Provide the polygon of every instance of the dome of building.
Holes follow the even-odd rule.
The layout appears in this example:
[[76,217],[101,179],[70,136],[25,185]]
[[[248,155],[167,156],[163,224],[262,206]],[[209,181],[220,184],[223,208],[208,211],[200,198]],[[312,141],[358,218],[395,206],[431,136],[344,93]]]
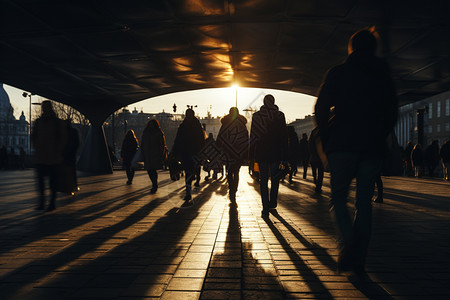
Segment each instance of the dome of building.
[[10,99],[3,86],[3,83],[0,83],[0,120],[2,121],[6,121],[11,119],[15,119],[13,115],[13,109],[10,103]]

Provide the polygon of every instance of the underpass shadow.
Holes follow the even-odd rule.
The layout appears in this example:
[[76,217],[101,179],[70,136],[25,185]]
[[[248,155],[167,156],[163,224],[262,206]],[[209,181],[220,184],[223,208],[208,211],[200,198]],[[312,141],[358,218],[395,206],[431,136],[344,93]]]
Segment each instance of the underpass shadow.
[[[83,256],[93,252],[117,234],[144,220],[149,214],[178,194],[179,189],[172,192],[165,198],[157,198],[137,210],[118,223],[94,232],[83,237],[72,245],[65,248],[60,252],[46,259],[39,261],[39,265],[46,266],[35,273],[29,274],[20,286],[12,286],[1,292],[7,297],[14,297],[50,299],[57,292],[59,297],[94,297],[97,290],[102,288],[110,290],[114,298],[120,296],[139,275],[146,276],[147,280],[138,292],[143,292],[137,296],[144,298],[147,294],[147,291],[152,288],[152,284],[160,285],[160,277],[155,275],[173,274],[176,257],[169,256],[172,250],[183,250],[177,244],[189,227],[199,214],[199,210],[210,198],[213,192],[217,187],[213,184],[202,191],[202,197],[198,197],[196,202],[188,209],[172,208],[162,217],[156,220],[149,230],[127,240],[108,251],[102,255],[82,264],[71,264]],[[38,283],[63,267],[67,270],[46,280],[37,288],[31,290],[21,289],[25,286]],[[15,272],[19,274],[35,264],[30,263]],[[7,282],[11,274],[0,278]],[[45,287],[55,287],[60,289],[49,289]]]

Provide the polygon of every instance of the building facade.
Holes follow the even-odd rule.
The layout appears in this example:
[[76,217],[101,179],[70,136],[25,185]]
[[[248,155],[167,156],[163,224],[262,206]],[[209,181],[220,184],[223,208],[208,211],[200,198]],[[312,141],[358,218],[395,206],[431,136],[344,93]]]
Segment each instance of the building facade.
[[18,121],[14,116],[13,112],[14,112],[13,108],[11,105],[9,97],[4,88],[2,83],[0,83],[0,147],[6,147],[9,156],[16,156],[20,154],[20,147],[28,153],[30,148],[29,147],[29,124],[25,117],[25,116],[23,111]]
[[419,137],[419,127],[418,120],[420,111],[424,112],[423,119],[423,138],[424,148],[434,140],[438,140],[441,146],[450,136],[450,91],[448,91],[417,102],[405,105],[399,108],[399,116],[395,131],[397,137],[400,145],[404,148],[409,141],[415,144],[418,143]]

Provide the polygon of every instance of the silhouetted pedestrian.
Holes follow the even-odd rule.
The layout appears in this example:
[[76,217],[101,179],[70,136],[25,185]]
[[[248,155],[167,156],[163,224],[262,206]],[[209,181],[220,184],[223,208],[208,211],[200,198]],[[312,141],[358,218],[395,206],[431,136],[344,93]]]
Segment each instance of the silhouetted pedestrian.
[[439,141],[437,140],[433,140],[430,145],[426,148],[425,153],[425,160],[427,167],[429,176],[432,177],[434,176],[434,171],[436,167],[439,163],[440,162],[439,151]]
[[288,151],[289,173],[289,183],[292,184],[293,182],[293,176],[297,169],[298,160],[299,154],[299,144],[298,137],[293,126],[287,126],[288,136]]
[[26,152],[23,147],[19,147],[19,168],[23,170],[25,169],[25,162],[26,156]]
[[[261,214],[262,218],[268,218],[270,209],[275,209],[277,205],[279,182],[283,173],[282,167],[284,167],[287,157],[288,145],[288,141],[285,117],[275,104],[275,100],[273,96],[269,94],[264,97],[264,104],[259,111],[253,114],[251,127],[250,140],[249,159],[252,166],[256,161],[259,167],[260,187],[263,208]],[[268,184],[269,176],[271,181],[270,194]]]
[[318,147],[321,147],[321,144],[318,127],[315,127],[311,132],[308,143],[309,150],[310,156],[310,162],[312,171],[313,181],[315,185],[315,192],[319,194],[322,192],[322,188],[324,175],[324,167],[321,159],[319,154]]
[[7,169],[8,167],[8,158],[7,149],[5,144],[3,144],[1,149],[0,150],[0,169]]
[[131,185],[134,177],[135,171],[131,166],[131,163],[137,151],[139,144],[134,132],[132,129],[131,129],[126,132],[124,139],[122,143],[120,155],[122,156],[123,166],[126,172],[127,179],[126,185]]
[[[363,273],[371,234],[372,214],[372,198],[374,190],[374,184],[377,174],[381,171],[387,136],[392,131],[397,119],[397,101],[394,87],[388,66],[385,62],[375,56],[375,52],[377,45],[378,35],[373,28],[358,31],[349,39],[349,55],[346,62],[329,70],[321,86],[315,108],[315,115],[324,148],[327,154],[331,178],[331,198],[330,208],[338,229],[340,246],[340,251],[338,261],[338,272],[352,270],[359,274]],[[356,209],[354,219],[350,214],[347,207],[347,198],[350,184],[356,176],[357,191],[355,205]]]
[[450,169],[450,139],[449,139],[441,146],[439,154],[441,159],[443,170],[443,176],[444,180],[450,180],[450,173],[449,175]]
[[37,207],[38,211],[44,209],[45,201],[45,177],[49,177],[51,194],[50,203],[47,209],[49,211],[54,210],[56,201],[58,181],[58,167],[63,161],[63,149],[66,142],[66,131],[63,121],[57,118],[50,101],[47,100],[42,102],[41,108],[42,112],[41,116],[36,120],[31,134],[31,138],[35,151],[34,157],[36,166],[39,192],[39,203]]
[[193,109],[187,109],[185,118],[178,128],[172,151],[176,156],[180,158],[185,173],[186,193],[184,200],[188,201],[192,199],[191,191],[192,189],[192,184],[196,171],[200,166],[196,157],[204,145],[205,141],[205,137],[203,129],[200,122],[195,116]]
[[403,153],[403,159],[405,163],[405,175],[409,177],[414,176],[414,175],[411,158],[411,153],[414,147],[414,145],[410,140],[407,144]]
[[416,144],[413,149],[411,153],[411,159],[412,165],[414,172],[414,176],[417,177],[422,177],[424,162],[424,155],[421,144]]
[[221,119],[221,127],[218,134],[217,140],[217,144],[224,154],[223,159],[225,163],[227,175],[227,179],[229,190],[229,197],[231,202],[235,202],[236,198],[236,193],[238,188],[239,178],[239,172],[242,165],[248,156],[249,134],[246,126],[247,120],[244,116],[240,115],[238,109],[235,107],[231,107],[228,114]]
[[150,191],[151,195],[157,192],[158,186],[158,177],[157,170],[162,169],[164,160],[164,153],[166,145],[165,141],[165,137],[163,132],[160,127],[159,123],[156,119],[152,119],[148,121],[148,122],[143,132],[141,143],[142,151],[144,159],[144,168],[146,169],[150,179],[152,183],[152,187]]
[[302,136],[301,140],[299,142],[299,150],[300,158],[303,168],[303,179],[307,179],[307,172],[308,166],[310,162],[310,156],[308,144],[308,138],[306,133],[303,133]]

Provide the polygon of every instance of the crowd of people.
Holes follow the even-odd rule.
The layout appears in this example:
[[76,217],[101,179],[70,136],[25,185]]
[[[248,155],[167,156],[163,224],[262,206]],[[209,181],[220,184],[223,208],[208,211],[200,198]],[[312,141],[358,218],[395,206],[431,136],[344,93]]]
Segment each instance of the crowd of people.
[[[387,63],[375,56],[379,37],[372,27],[355,33],[349,40],[348,57],[345,62],[329,70],[320,88],[314,111],[317,125],[309,135],[303,132],[300,141],[293,127],[286,125],[285,117],[276,104],[274,95],[265,95],[261,109],[253,114],[249,132],[246,125],[248,121],[236,107],[231,107],[228,114],[221,119],[221,127],[215,141],[212,135],[208,136],[191,108],[186,110],[185,118],[179,127],[169,154],[164,134],[157,119],[149,120],[139,141],[132,129],[126,133],[120,152],[127,178],[127,185],[132,185],[137,161],[142,161],[151,183],[150,194],[158,192],[158,171],[169,165],[172,180],[179,180],[183,171],[185,187],[184,201],[189,204],[192,199],[192,185],[199,186],[202,165],[207,174],[205,180],[215,179],[225,168],[230,205],[236,205],[236,195],[239,185],[239,173],[242,165],[248,165],[251,174],[257,175],[262,205],[261,217],[268,222],[270,212],[277,209],[279,184],[287,175],[289,184],[293,184],[298,165],[302,166],[301,178],[306,179],[310,165],[316,192],[321,194],[325,169],[329,171],[331,188],[330,211],[336,225],[340,247],[338,266],[340,272],[352,271],[363,274],[371,234],[372,202],[375,184],[378,190],[377,202],[382,202],[382,191],[383,157],[386,151],[386,139],[392,132],[397,119],[397,99]],[[36,121],[32,133],[40,199],[37,209],[44,209],[45,202],[44,187],[44,178],[49,176],[51,195],[47,210],[55,209],[56,192],[61,185],[58,174],[61,163],[70,168],[65,172],[75,177],[70,183],[71,189],[77,188],[75,168],[75,158],[78,142],[76,132],[70,129],[70,124],[57,118],[50,101],[43,101],[42,114]],[[421,145],[409,144],[403,152],[405,175],[421,177],[426,167],[429,176],[434,176],[437,165],[442,162],[444,179],[449,180],[450,156],[450,141],[445,142],[439,149],[438,141],[433,141],[424,151]],[[347,202],[350,185],[355,177],[357,190],[354,215],[348,211]]]

